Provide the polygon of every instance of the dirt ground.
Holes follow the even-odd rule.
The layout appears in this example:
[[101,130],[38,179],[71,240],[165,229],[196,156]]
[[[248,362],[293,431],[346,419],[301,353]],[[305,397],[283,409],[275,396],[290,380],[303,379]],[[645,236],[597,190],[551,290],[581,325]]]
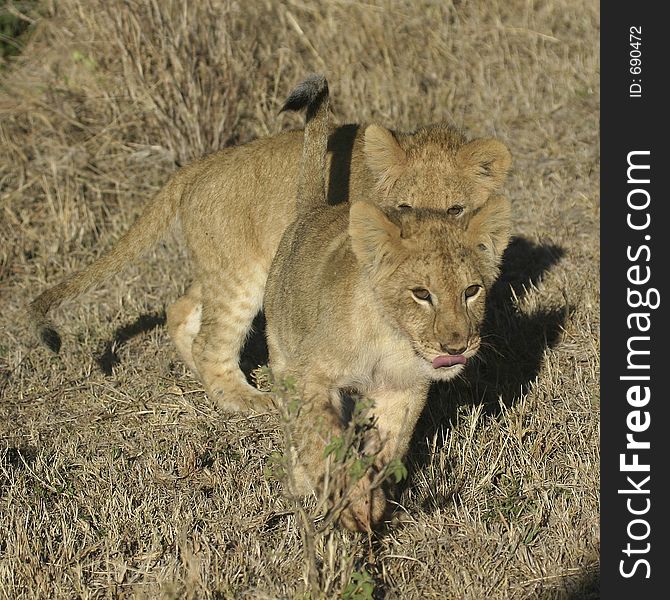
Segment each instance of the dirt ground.
[[[599,510],[599,18],[597,1],[358,1],[289,2],[47,0],[7,4],[0,12],[29,26],[17,41],[21,50],[0,64],[0,598],[442,598],[495,599],[598,598]],[[221,413],[180,361],[164,327],[164,310],[189,284],[189,265],[177,228],[139,263],[53,314],[64,336],[59,356],[37,344],[24,320],[24,308],[37,294],[110,247],[177,166],[212,150],[300,125],[300,116],[276,114],[289,90],[307,73],[317,71],[328,75],[335,119],[341,122],[376,122],[401,131],[446,119],[473,136],[496,136],[509,145],[515,160],[506,192],[513,202],[514,236],[490,303],[485,351],[459,382],[434,389],[417,431],[393,519],[371,537],[330,528],[316,540],[319,587],[307,588],[303,525],[267,468],[270,456],[283,447],[276,414],[251,417]],[[248,371],[263,363],[262,336],[255,336],[243,361]]]

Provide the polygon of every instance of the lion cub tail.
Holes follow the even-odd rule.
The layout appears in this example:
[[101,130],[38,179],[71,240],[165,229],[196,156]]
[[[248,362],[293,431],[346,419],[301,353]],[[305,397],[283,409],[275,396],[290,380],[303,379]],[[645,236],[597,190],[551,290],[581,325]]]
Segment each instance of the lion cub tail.
[[129,263],[136,259],[158,242],[176,216],[181,196],[182,185],[178,174],[154,196],[131,227],[109,251],[100,256],[86,268],[67,277],[59,283],[43,292],[28,306],[28,318],[40,339],[54,352],[59,352],[61,345],[60,336],[47,317],[49,310],[57,307],[65,301],[73,299],[119,271]]
[[298,111],[307,108],[303,145],[303,151],[297,197],[297,203],[299,211],[309,207],[323,205],[326,198],[326,184],[325,180],[327,148],[330,127],[329,114],[329,95],[328,84],[325,76],[318,74],[309,76],[292,90],[280,112],[288,110]]

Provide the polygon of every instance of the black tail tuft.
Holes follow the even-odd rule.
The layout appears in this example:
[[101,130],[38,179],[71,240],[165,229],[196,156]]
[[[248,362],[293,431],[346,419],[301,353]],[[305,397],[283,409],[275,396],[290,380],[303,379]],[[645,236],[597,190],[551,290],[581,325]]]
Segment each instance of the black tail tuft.
[[279,113],[289,110],[294,111],[301,110],[313,104],[322,96],[328,94],[328,85],[325,76],[321,74],[312,74],[300,83],[292,90]]
[[39,329],[39,336],[43,343],[51,350],[55,353],[59,353],[61,346],[61,340],[60,336],[56,330],[50,327],[45,326]]

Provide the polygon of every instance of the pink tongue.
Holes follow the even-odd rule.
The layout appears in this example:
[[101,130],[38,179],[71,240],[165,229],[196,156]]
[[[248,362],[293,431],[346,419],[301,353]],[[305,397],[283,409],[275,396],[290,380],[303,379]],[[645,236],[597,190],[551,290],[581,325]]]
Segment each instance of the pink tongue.
[[432,360],[432,365],[435,369],[446,366],[448,367],[453,366],[459,364],[466,364],[466,358],[462,355],[442,355],[438,356]]

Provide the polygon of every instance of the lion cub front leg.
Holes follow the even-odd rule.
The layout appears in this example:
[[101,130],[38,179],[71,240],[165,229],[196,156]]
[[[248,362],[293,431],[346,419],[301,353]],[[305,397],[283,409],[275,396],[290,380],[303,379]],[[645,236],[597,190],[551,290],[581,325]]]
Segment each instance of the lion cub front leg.
[[426,382],[404,389],[380,389],[370,394],[374,402],[374,414],[381,444],[381,449],[377,455],[376,464],[380,470],[394,459],[402,459],[407,452],[418,419],[425,405],[430,384]]
[[[326,455],[327,447],[338,438],[344,442],[346,432],[342,418],[341,399],[338,390],[315,378],[310,378],[302,389],[302,401],[299,411],[292,421],[298,459],[297,482],[303,494],[315,490],[319,495],[328,494],[331,505],[336,505],[343,496],[348,493],[347,503],[340,516],[341,523],[350,530],[359,531],[366,531],[381,520],[386,508],[386,498],[380,487],[373,487],[372,482],[377,472],[376,469],[369,470],[361,479],[354,481],[348,472],[338,472],[334,465],[334,455]],[[377,431],[373,428],[365,434],[363,453],[374,453],[380,446]]]
[[370,396],[374,403],[373,413],[376,426],[369,432],[363,450],[364,455],[375,456],[374,466],[356,483],[352,501],[340,518],[344,526],[352,530],[365,531],[382,519],[386,510],[387,503],[385,491],[373,480],[393,459],[402,459],[406,453],[417,421],[425,403],[428,385],[422,385],[408,390],[379,390]]
[[254,317],[261,308],[263,288],[256,286],[251,294],[248,282],[236,282],[234,276],[224,280],[215,276],[201,278],[202,288],[202,315],[200,329],[193,342],[192,349],[193,360],[196,370],[204,385],[207,393],[223,410],[263,412],[274,408],[270,394],[261,392],[249,384],[239,366],[239,358],[241,349]]

